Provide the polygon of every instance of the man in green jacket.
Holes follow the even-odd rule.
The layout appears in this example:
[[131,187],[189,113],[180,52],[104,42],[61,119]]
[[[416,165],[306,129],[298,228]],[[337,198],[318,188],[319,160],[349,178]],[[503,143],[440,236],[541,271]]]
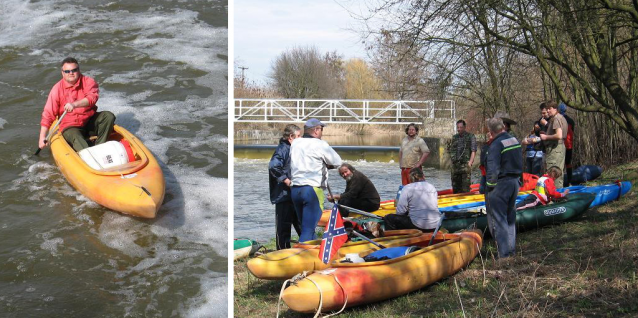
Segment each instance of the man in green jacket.
[[451,169],[451,177],[453,193],[465,193],[470,191],[471,177],[471,168],[473,164],[477,148],[476,140],[474,135],[466,131],[466,122],[463,120],[458,120],[456,124],[457,130],[457,134],[454,135],[448,149],[452,164]]

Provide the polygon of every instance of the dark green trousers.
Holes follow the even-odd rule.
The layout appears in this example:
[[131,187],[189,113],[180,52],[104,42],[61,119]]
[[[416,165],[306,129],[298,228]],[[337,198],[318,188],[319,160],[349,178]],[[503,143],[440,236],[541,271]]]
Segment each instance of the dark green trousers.
[[113,127],[115,119],[115,115],[107,110],[102,112],[96,112],[96,114],[90,118],[87,124],[83,127],[69,127],[64,130],[62,134],[66,141],[73,147],[76,152],[89,147],[89,138],[92,136],[97,136],[94,145],[98,145],[104,143],[108,140],[108,137],[113,130]]
[[453,193],[465,193],[470,191],[471,183],[471,171],[467,163],[457,163],[452,166],[451,177]]

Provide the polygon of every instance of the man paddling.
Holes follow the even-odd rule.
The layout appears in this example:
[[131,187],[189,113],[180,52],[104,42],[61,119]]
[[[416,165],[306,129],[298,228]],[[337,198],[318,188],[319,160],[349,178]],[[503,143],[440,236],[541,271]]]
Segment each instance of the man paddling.
[[41,128],[39,138],[39,149],[44,148],[47,144],[46,137],[53,121],[65,112],[66,114],[60,123],[59,128],[66,141],[77,151],[84,149],[89,147],[89,137],[96,136],[95,145],[106,142],[109,135],[113,130],[115,116],[109,111],[97,112],[96,103],[99,97],[99,88],[94,79],[81,74],[79,64],[75,58],[67,57],[61,62],[61,71],[62,79],[54,85],[49,94],[41,118]]

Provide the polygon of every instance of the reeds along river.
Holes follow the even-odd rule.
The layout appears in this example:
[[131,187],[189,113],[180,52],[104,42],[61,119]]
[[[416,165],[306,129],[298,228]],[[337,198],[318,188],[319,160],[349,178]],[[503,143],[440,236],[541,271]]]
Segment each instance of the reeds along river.
[[[0,171],[0,317],[227,317],[227,152],[227,40],[227,1],[113,1],[3,0],[0,4]],[[84,197],[69,185],[56,166],[48,148],[37,157],[32,156],[37,148],[40,117],[49,89],[61,78],[59,64],[66,56],[76,57],[84,74],[93,77],[100,85],[99,110],[109,110],[117,116],[116,122],[136,135],[154,154],[162,167],[166,181],[166,196],[157,218],[152,220],[132,218],[101,207]]]

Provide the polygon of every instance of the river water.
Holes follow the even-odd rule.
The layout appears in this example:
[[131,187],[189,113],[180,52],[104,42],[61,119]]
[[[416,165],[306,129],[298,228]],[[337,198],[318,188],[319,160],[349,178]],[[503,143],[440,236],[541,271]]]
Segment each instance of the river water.
[[[66,0],[1,0],[0,12],[0,188],[0,317],[227,317],[227,225],[228,209],[227,68],[227,2],[199,0],[180,1]],[[99,109],[112,111],[117,117],[116,123],[131,131],[153,152],[163,169],[166,181],[166,197],[156,219],[144,220],[122,215],[99,206],[81,195],[70,186],[55,165],[48,148],[37,157],[32,156],[37,148],[40,116],[49,90],[60,79],[59,62],[67,56],[77,57],[84,74],[93,77],[100,85]]]
[[[275,237],[275,210],[269,199],[268,176],[268,167],[269,159],[257,159],[235,158],[234,163],[234,238],[251,238],[266,243]],[[399,165],[392,160],[388,161],[378,161],[356,160],[347,162],[363,173],[373,182],[382,200],[394,199],[401,181]],[[430,167],[424,169],[427,181],[434,185],[438,190],[451,188],[450,172]],[[336,170],[330,170],[328,181],[333,192],[340,193],[345,190],[345,181],[338,174]],[[342,145],[353,140],[330,137],[334,144]],[[472,181],[477,182],[479,177],[475,170]],[[375,144],[379,146],[395,146],[395,144]],[[325,202],[325,208],[331,207],[331,203]],[[361,141],[353,145],[359,146],[366,142]],[[297,234],[293,231],[293,237]],[[339,154],[343,156],[348,154]]]

